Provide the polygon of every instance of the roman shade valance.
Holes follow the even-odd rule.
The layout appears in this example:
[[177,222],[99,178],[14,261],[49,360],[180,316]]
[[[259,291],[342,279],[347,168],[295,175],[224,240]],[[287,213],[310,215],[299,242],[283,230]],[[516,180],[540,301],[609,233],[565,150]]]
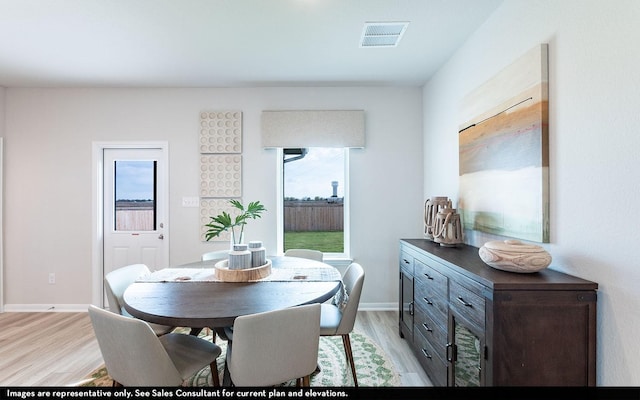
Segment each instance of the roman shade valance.
[[365,143],[364,116],[364,110],[277,110],[273,111],[263,111],[261,116],[262,146],[266,148],[293,148],[316,147],[332,147],[363,148]]

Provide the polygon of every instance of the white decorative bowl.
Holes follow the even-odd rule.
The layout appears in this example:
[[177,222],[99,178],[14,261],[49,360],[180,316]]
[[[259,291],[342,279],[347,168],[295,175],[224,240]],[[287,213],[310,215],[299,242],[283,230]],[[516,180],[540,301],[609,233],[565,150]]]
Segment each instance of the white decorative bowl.
[[479,250],[480,257],[485,263],[494,268],[505,271],[523,273],[531,273],[536,272],[548,267],[552,260],[551,255],[539,246],[523,243],[517,240],[506,240],[504,241],[490,241],[484,244]]

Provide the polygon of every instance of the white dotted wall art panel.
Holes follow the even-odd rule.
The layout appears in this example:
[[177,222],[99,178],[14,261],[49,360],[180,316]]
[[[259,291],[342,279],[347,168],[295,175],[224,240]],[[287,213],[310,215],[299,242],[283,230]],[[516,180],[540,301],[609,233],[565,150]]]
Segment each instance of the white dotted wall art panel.
[[227,198],[234,197],[240,197],[242,194],[242,156],[230,154],[200,154],[200,197],[223,197]]
[[242,153],[242,111],[204,111],[200,113],[200,138],[199,147],[200,153],[206,154],[219,153]]
[[[205,235],[207,230],[206,224],[211,221],[210,217],[225,211],[233,215],[234,209],[229,203],[229,198],[239,198],[242,194],[242,111],[201,111],[200,116],[199,148],[200,158],[200,233],[201,241],[206,241]],[[230,241],[230,232],[223,232],[220,236],[210,239],[214,241]]]
[[[220,215],[224,210],[234,218],[238,210],[229,203],[229,199],[200,199],[200,225],[201,229],[200,234],[202,242],[206,241],[205,233],[208,229],[205,225],[211,222],[211,218],[209,217]],[[230,242],[232,232],[226,231],[217,236],[209,240],[212,241],[217,241]]]

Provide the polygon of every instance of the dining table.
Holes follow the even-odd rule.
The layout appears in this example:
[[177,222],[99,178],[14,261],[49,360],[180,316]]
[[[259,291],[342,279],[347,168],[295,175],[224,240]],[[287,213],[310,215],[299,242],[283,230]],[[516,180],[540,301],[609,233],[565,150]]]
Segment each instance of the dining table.
[[271,272],[268,276],[254,281],[240,282],[225,282],[216,277],[215,270],[217,261],[199,261],[159,270],[140,277],[125,290],[123,297],[125,309],[133,316],[149,322],[164,325],[197,328],[216,328],[232,326],[235,319],[239,316],[270,311],[307,304],[324,302],[331,300],[337,304],[345,295],[340,272],[334,267],[325,263],[304,258],[285,256],[270,256]]

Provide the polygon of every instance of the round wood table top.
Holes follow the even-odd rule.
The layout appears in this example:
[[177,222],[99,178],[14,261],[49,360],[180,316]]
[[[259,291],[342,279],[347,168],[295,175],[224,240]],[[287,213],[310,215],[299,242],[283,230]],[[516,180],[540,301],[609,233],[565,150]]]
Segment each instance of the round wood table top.
[[[324,302],[332,298],[341,287],[340,273],[333,266],[316,261],[294,257],[269,257],[275,276],[291,276],[281,280],[276,278],[250,282],[225,282],[204,279],[182,280],[184,279],[152,281],[148,279],[131,284],[126,290],[123,296],[125,309],[133,316],[149,322],[165,325],[197,328],[230,326],[238,316],[286,308],[299,305]],[[156,272],[174,272],[183,268],[186,272],[196,267],[203,271],[213,267],[214,262],[202,261],[183,265],[179,268],[172,268]],[[290,275],[281,273],[289,271]],[[305,271],[312,272],[308,276]]]

